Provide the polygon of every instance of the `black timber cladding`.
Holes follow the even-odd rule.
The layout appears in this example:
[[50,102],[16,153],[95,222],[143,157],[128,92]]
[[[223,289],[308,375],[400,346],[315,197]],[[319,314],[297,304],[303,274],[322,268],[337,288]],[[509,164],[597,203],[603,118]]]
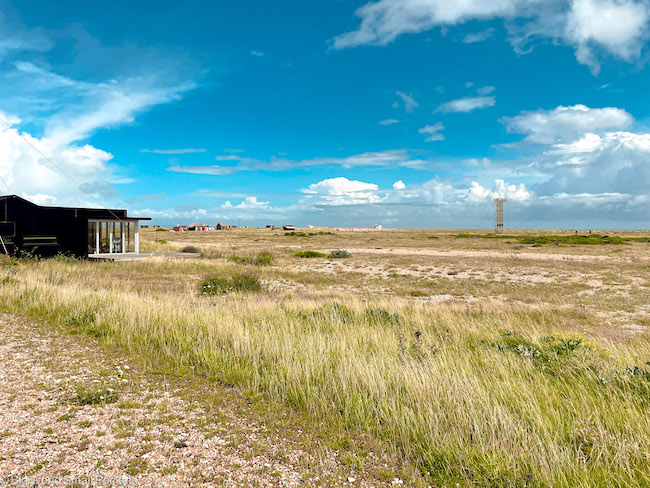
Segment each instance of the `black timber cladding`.
[[[80,257],[88,257],[88,220],[126,221],[151,220],[147,218],[128,218],[126,210],[40,206],[16,195],[0,196],[0,234],[9,254],[14,254],[18,250],[29,251],[44,257],[53,256],[59,253],[64,253]],[[0,253],[4,253],[4,249],[0,243]]]

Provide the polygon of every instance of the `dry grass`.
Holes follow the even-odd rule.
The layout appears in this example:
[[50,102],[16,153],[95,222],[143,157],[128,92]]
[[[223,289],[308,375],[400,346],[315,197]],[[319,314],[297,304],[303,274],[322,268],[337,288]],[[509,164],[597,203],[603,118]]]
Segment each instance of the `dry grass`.
[[[650,486],[650,372],[650,340],[646,329],[649,273],[646,243],[635,242],[624,246],[559,246],[516,249],[498,239],[453,239],[444,231],[349,232],[333,229],[334,234],[291,238],[278,231],[240,230],[210,233],[163,234],[166,241],[158,250],[175,250],[187,245],[197,246],[206,257],[196,260],[150,260],[117,264],[45,261],[0,268],[2,308],[37,314],[120,345],[149,360],[202,372],[219,381],[258,392],[342,428],[367,431],[417,464],[429,482],[444,486]],[[252,295],[200,296],[200,282],[209,277],[230,277],[243,271],[260,278],[266,290]],[[356,250],[346,260],[292,258],[296,251],[315,250],[327,253],[334,249]],[[246,259],[234,262],[229,256],[253,256],[268,250],[274,255],[274,266],[257,267]],[[152,233],[142,233],[146,247],[156,247]]]

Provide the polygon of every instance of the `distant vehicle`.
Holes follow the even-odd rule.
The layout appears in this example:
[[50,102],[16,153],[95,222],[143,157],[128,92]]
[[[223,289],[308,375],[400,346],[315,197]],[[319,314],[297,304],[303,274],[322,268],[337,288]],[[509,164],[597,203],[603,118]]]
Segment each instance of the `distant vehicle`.
[[293,231],[295,230],[295,226],[293,225],[283,225],[283,230],[288,231]]

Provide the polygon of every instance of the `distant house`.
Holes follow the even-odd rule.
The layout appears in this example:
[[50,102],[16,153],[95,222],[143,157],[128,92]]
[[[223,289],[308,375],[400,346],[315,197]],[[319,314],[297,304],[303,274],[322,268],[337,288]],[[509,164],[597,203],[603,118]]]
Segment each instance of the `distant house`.
[[197,222],[189,225],[186,229],[188,231],[213,231],[214,227],[206,225],[202,223]]
[[216,227],[217,230],[223,230],[228,229],[228,224],[224,222],[219,222]]
[[177,225],[172,228],[172,231],[177,232],[183,232],[188,230],[188,228],[187,226]]
[[103,254],[134,254],[139,252],[139,221],[151,219],[142,217],[129,217],[126,210],[111,209],[40,206],[15,195],[0,196],[0,254],[14,254],[19,250],[33,253],[45,257],[63,253],[83,258]]

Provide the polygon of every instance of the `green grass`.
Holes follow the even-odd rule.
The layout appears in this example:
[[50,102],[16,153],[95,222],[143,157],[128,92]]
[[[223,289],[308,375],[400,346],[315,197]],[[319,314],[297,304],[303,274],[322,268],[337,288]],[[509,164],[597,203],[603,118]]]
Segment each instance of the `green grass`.
[[72,400],[72,402],[78,405],[96,405],[100,404],[113,403],[117,401],[119,397],[118,393],[111,389],[105,388],[95,388],[79,387],[76,392]]
[[[618,337],[623,331],[608,327],[564,298],[577,284],[556,283],[541,286],[538,296],[553,290],[554,303],[535,302],[533,306],[486,302],[437,305],[383,295],[332,291],[346,279],[322,288],[318,293],[273,292],[245,296],[233,292],[216,301],[196,294],[199,277],[208,271],[229,285],[237,265],[222,259],[125,263],[124,267],[48,261],[21,263],[10,269],[0,269],[0,276],[19,276],[18,284],[0,282],[0,308],[30,314],[97,336],[106,343],[121,345],[134,355],[173,371],[186,369],[308,414],[335,432],[363,432],[381,442],[383,447],[416,464],[432,486],[542,487],[579,488],[621,486],[636,488],[650,486],[650,364],[650,336],[645,332]],[[193,275],[193,279],[163,296],[148,285],[136,290],[120,285],[130,280],[164,276],[180,268],[179,276]],[[397,279],[413,293],[421,289],[436,294],[440,285],[435,281],[420,284],[409,276]],[[462,281],[458,293],[482,294],[486,283]],[[92,288],[110,272],[123,281]],[[272,273],[274,269],[257,269],[261,273]],[[583,332],[596,333],[589,341]]]
[[453,235],[450,237],[461,238],[502,239],[516,240],[519,244],[538,245],[554,244],[585,245],[620,245],[625,244],[629,241],[646,242],[650,242],[649,238],[637,238],[601,235],[597,234],[577,235],[579,234],[562,236],[555,235],[533,236],[521,236],[498,234],[470,234],[463,233]]
[[233,292],[244,292],[248,293],[261,291],[262,287],[260,281],[255,277],[245,274],[237,274],[229,278],[215,277],[204,281],[201,286],[203,296],[204,295],[221,295]]
[[346,250],[333,250],[335,251],[331,251],[328,257],[331,259],[337,259],[350,257],[352,255]]
[[299,251],[294,253],[293,255],[294,257],[303,258],[319,258],[326,257],[327,255],[323,253],[311,250],[306,250],[308,251]]

